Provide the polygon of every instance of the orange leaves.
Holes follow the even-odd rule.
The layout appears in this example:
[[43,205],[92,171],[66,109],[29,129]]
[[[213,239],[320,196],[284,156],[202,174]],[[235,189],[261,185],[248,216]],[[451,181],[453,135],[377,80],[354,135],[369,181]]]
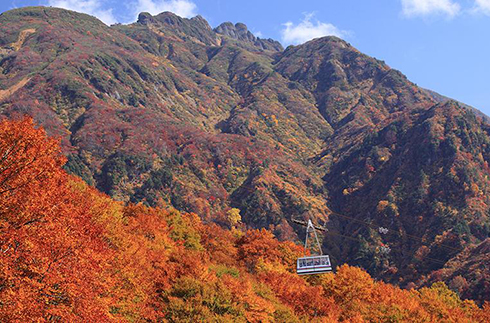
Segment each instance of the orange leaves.
[[486,301],[485,300],[482,311],[475,311],[477,316],[477,319],[482,322],[489,322],[490,320],[490,302]]
[[357,301],[368,300],[374,286],[374,281],[369,275],[369,274],[357,267],[351,267],[347,265],[339,267],[335,276],[335,279],[330,281],[330,283],[324,286],[326,294],[333,297],[340,303],[349,300],[353,300]]
[[373,301],[372,297],[374,282],[372,278],[364,271],[359,268],[346,265],[342,265],[334,276],[330,274],[324,275],[321,282],[326,297],[332,297],[335,301],[335,303],[341,306],[343,310],[343,316],[353,317],[358,313],[362,313],[361,308]]
[[106,312],[101,304],[95,300],[103,287],[99,284],[100,272],[104,262],[104,246],[100,238],[100,227],[91,222],[92,215],[86,195],[71,189],[67,175],[60,169],[65,160],[60,154],[57,141],[45,138],[44,130],[35,129],[30,118],[19,121],[4,121],[0,123],[0,216],[2,222],[0,246],[3,252],[0,262],[0,274],[6,283],[0,291],[0,297],[5,305],[0,308],[0,321],[9,318],[22,321],[26,320],[55,319],[73,320],[79,311],[87,311],[87,319],[99,317],[103,320]]
[[39,221],[46,212],[52,212],[57,207],[55,202],[59,195],[58,185],[59,186],[61,167],[66,160],[61,155],[57,140],[47,139],[44,130],[34,128],[32,120],[27,118],[20,121],[0,121],[0,221],[4,221],[15,227],[19,227],[35,221]]
[[254,271],[258,265],[260,265],[265,262],[271,264],[271,266],[285,270],[292,270],[295,265],[296,259],[301,256],[303,249],[289,242],[282,243],[277,240],[271,232],[264,229],[259,230],[250,230],[239,239],[236,244],[238,251],[238,259],[244,262],[249,270]]
[[222,279],[224,286],[231,291],[231,299],[245,316],[248,322],[270,322],[273,316],[274,310],[274,304],[263,297],[259,296],[257,292],[254,289],[250,279],[240,279],[234,278],[228,275],[224,275]]
[[205,250],[213,262],[228,266],[232,266],[236,265],[237,255],[237,249],[235,246],[235,236],[232,234],[243,234],[234,228],[232,231],[222,229],[222,228],[214,224],[210,224],[202,227],[201,234],[201,242]]
[[471,301],[462,301],[455,293],[451,291],[442,283],[435,284],[430,288],[423,288],[419,291],[411,290],[404,290],[392,285],[381,282],[376,282],[365,272],[359,268],[344,265],[339,267],[337,273],[321,276],[320,283],[324,290],[324,297],[333,297],[335,304],[339,306],[341,320],[382,322],[387,321],[406,321],[429,322],[444,320],[449,322],[476,321],[482,321],[478,318],[485,314]]
[[245,261],[246,264],[250,266],[254,266],[260,258],[261,259],[274,262],[280,260],[281,255],[278,249],[279,243],[274,237],[272,233],[264,229],[259,230],[251,230],[239,240],[237,241],[238,253],[239,259]]
[[285,304],[293,308],[295,313],[312,317],[317,316],[335,316],[337,306],[334,303],[331,299],[322,295],[323,292],[321,286],[310,286],[303,278],[291,273],[282,273],[272,271],[262,274],[262,278],[266,283],[275,293],[278,298]]
[[[204,225],[197,215],[116,202],[63,172],[60,168],[64,160],[60,155],[56,141],[46,138],[42,130],[35,129],[28,118],[19,122],[0,122],[0,321],[83,321],[87,322],[126,321],[223,321],[228,322],[317,321],[426,321],[445,320],[451,322],[472,321],[489,321],[489,303],[481,310],[472,301],[463,301],[442,283],[413,292],[375,281],[363,270],[345,265],[339,267],[337,273],[320,276],[300,277],[294,273],[294,262],[302,253],[302,248],[290,242],[280,242],[267,230],[251,230],[245,233],[235,229],[229,231],[214,225]],[[452,284],[457,288],[465,288],[465,280],[455,279]]]

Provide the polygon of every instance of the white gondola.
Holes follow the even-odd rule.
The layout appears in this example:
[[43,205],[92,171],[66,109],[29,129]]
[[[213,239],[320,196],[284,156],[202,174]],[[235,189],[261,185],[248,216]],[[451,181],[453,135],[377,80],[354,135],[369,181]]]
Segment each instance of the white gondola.
[[[297,259],[297,274],[301,275],[316,274],[320,274],[328,272],[332,270],[331,262],[328,255],[323,255],[322,251],[315,228],[313,224],[309,219],[307,223],[301,221],[293,220],[293,222],[303,225],[307,226],[305,242],[305,250],[309,249],[308,248],[308,238],[309,234],[313,233],[315,238],[319,253],[319,255],[315,255],[302,257]],[[319,230],[325,231],[325,229],[318,227]]]
[[310,274],[319,274],[328,272],[332,270],[332,268],[329,257],[328,255],[322,255],[320,256],[314,256],[304,257],[297,259],[297,274],[301,275]]

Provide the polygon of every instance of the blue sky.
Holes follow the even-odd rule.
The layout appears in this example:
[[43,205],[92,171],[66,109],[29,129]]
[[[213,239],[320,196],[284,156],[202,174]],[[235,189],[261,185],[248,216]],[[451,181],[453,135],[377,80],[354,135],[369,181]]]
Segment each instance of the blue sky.
[[51,5],[88,13],[96,16],[108,24],[116,22],[127,23],[135,21],[138,12],[147,11],[153,14],[163,11],[172,11],[182,16],[189,17],[199,14],[205,17],[213,27],[225,21],[244,22],[257,36],[277,39],[285,45],[301,43],[313,38],[325,35],[336,35],[346,40],[361,51],[384,61],[392,67],[400,70],[417,84],[471,105],[490,115],[490,0],[281,0],[93,0],[0,0],[0,12],[17,7],[32,5]]

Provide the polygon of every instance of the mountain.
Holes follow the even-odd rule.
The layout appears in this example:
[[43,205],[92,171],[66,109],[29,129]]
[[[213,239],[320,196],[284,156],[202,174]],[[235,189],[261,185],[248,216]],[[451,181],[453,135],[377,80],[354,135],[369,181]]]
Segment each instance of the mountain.
[[205,223],[213,222],[226,226],[227,211],[237,207],[244,222],[252,228],[267,227],[281,240],[294,240],[304,237],[304,228],[292,223],[293,219],[309,217],[328,228],[323,244],[336,265],[347,263],[364,267],[375,277],[406,287],[426,285],[433,277],[443,277],[449,284],[458,274],[471,285],[465,295],[488,301],[488,293],[476,286],[490,275],[489,268],[482,263],[478,277],[469,272],[453,270],[456,263],[465,268],[480,257],[472,251],[490,235],[489,191],[490,129],[486,119],[465,105],[441,97],[412,83],[400,72],[360,52],[345,41],[335,37],[325,37],[284,49],[277,41],[254,37],[244,24],[225,23],[213,29],[201,16],[185,19],[168,12],[154,16],[143,12],[134,24],[107,26],[90,16],[56,8],[30,7],[8,11],[0,15],[0,114],[11,119],[27,113],[51,135],[60,137],[63,151],[68,159],[65,169],[118,200],[155,206],[172,206],[182,211],[198,213]]

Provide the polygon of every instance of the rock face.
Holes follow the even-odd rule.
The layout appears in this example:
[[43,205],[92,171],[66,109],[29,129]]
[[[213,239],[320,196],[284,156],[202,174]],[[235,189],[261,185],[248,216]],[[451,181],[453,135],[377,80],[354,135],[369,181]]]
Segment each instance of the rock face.
[[252,44],[256,47],[262,50],[276,51],[278,52],[283,50],[282,45],[278,42],[271,39],[262,39],[257,37],[250,32],[245,24],[241,23],[238,23],[234,25],[230,22],[225,22],[220,25],[213,30],[217,33],[239,41]]
[[256,41],[256,37],[248,30],[247,26],[241,23],[234,25],[230,22],[225,22],[220,25],[213,30],[219,34],[221,34],[237,40],[243,41],[250,42],[254,43]]
[[[298,239],[304,231],[292,223],[293,218],[310,217],[328,226],[323,245],[337,264],[345,262],[364,267],[377,277],[405,286],[410,283],[423,284],[433,274],[453,264],[475,246],[489,237],[490,175],[490,127],[486,121],[464,105],[444,99],[412,83],[400,72],[375,59],[363,54],[343,40],[333,37],[321,38],[284,50],[278,42],[257,38],[242,24],[224,23],[213,30],[201,16],[187,20],[167,12],[154,16],[143,12],[134,24],[108,27],[93,17],[61,9],[33,7],[9,11],[0,16],[0,111],[3,116],[31,115],[53,135],[60,137],[68,160],[66,169],[119,200],[167,205],[202,215],[204,220],[221,223],[231,207],[240,208],[243,221],[252,227],[269,227],[282,239]],[[483,300],[489,297],[472,289],[468,294]],[[471,276],[457,272],[472,285]]]

